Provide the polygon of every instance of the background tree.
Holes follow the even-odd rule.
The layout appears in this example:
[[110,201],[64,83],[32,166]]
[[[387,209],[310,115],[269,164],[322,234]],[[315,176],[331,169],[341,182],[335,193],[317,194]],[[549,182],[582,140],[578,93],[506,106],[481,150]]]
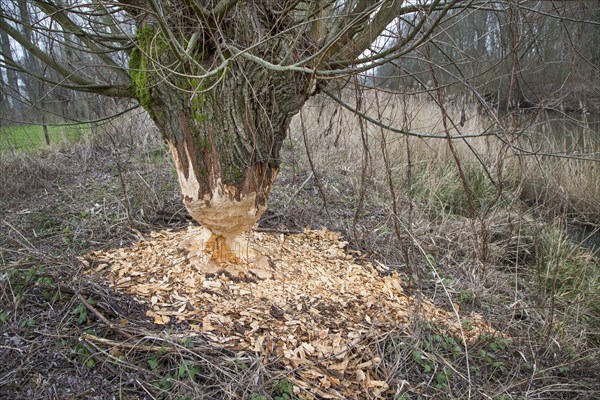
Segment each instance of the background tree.
[[[14,87],[13,70],[36,79],[23,80],[29,101],[36,103],[48,98],[34,81],[43,83],[55,95],[64,89],[136,102],[143,106],[159,128],[174,158],[184,202],[194,219],[207,228],[202,241],[216,261],[241,258],[239,233],[253,226],[266,207],[269,192],[278,171],[280,149],[291,120],[308,98],[322,91],[330,95],[331,81],[343,81],[393,60],[409,63],[398,68],[401,74],[407,69],[414,78],[427,73],[430,63],[445,72],[442,78],[469,84],[468,76],[480,76],[479,62],[493,72],[497,65],[480,59],[483,54],[498,52],[502,58],[512,57],[509,92],[515,94],[521,67],[538,47],[536,40],[542,36],[543,24],[535,25],[529,15],[561,15],[563,8],[542,7],[533,2],[436,0],[404,2],[400,0],[242,1],[150,0],[98,1],[62,0],[9,0],[2,9],[0,28],[17,51],[3,45],[2,64],[8,87]],[[533,42],[521,38],[534,31]]]
[[[467,10],[451,9],[429,42],[429,55],[425,54],[425,45],[401,58],[378,68],[379,81],[394,89],[410,87],[430,79],[429,64],[434,63],[440,84],[447,92],[464,93],[466,83],[498,110],[504,112],[520,108],[560,109],[568,111],[598,110],[598,48],[595,44],[598,39],[598,3],[589,1],[568,2],[499,2]],[[401,31],[413,24],[411,20],[399,19],[396,30]]]

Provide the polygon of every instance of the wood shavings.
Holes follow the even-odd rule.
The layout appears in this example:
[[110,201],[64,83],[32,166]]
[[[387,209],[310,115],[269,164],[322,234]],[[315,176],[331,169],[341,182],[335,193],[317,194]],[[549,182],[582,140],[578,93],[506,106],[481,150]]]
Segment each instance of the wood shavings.
[[[209,340],[237,351],[250,351],[267,358],[274,356],[289,368],[296,370],[293,381],[297,388],[323,398],[362,398],[367,391],[372,398],[385,398],[391,393],[384,377],[377,374],[377,367],[381,362],[369,346],[391,330],[406,331],[410,314],[418,308],[423,318],[444,328],[456,337],[461,335],[461,323],[454,314],[435,306],[427,300],[410,298],[402,289],[401,280],[395,272],[382,277],[378,271],[390,271],[380,263],[373,267],[357,252],[347,253],[340,234],[323,229],[317,231],[306,229],[304,233],[287,235],[249,232],[243,236],[253,250],[269,259],[269,272],[261,279],[237,280],[226,274],[206,275],[186,259],[177,248],[183,240],[200,231],[200,227],[191,227],[186,230],[175,232],[168,230],[152,232],[146,238],[128,247],[96,252],[88,256],[99,261],[97,269],[89,269],[89,273],[108,273],[111,286],[117,290],[128,293],[148,305],[147,316],[158,325],[188,321],[191,331],[203,333]],[[470,342],[483,333],[496,333],[480,316],[473,314],[463,320],[465,339]]]

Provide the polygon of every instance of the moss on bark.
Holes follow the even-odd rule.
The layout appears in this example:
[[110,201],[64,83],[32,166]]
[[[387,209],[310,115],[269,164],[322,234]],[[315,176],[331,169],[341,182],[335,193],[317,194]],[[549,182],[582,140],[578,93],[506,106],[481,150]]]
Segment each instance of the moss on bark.
[[150,112],[152,99],[150,88],[152,86],[150,68],[151,64],[150,55],[154,53],[152,47],[153,40],[156,35],[156,29],[149,25],[140,28],[137,33],[137,47],[133,49],[130,55],[129,67],[129,71],[132,78],[132,85],[131,90],[143,107]]
[[[137,47],[131,52],[129,66],[132,82],[132,92],[157,125],[178,161],[177,167],[186,181],[192,173],[199,185],[198,194],[193,193],[185,196],[196,199],[214,193],[216,183],[235,186],[240,195],[245,191],[261,191],[261,185],[270,185],[279,165],[279,151],[290,120],[308,96],[304,91],[307,78],[302,73],[270,71],[252,61],[233,56],[225,65],[220,64],[227,52],[217,55],[212,49],[210,41],[202,38],[192,46],[187,46],[188,53],[178,57],[159,26],[145,20],[140,22],[137,34]],[[259,56],[276,61],[287,54],[283,46],[277,42],[254,49]],[[189,27],[188,31],[175,33],[182,35],[180,43],[190,43],[185,39],[198,33],[195,27]],[[205,72],[220,65],[218,72],[206,77]],[[240,27],[249,30],[253,29],[250,24]],[[236,35],[230,39],[239,39]]]

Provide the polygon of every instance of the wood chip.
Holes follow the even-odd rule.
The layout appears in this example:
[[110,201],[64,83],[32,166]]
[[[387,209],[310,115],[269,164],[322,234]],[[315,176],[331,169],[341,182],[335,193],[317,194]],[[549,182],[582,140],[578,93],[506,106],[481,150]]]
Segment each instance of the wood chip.
[[[240,280],[225,274],[207,274],[178,253],[178,246],[189,246],[189,238],[201,230],[198,226],[177,232],[169,230],[151,232],[146,238],[125,248],[94,252],[85,256],[99,266],[87,272],[94,274],[108,274],[111,286],[117,290],[128,293],[148,304],[147,316],[159,325],[189,321],[191,332],[201,332],[209,340],[236,351],[252,351],[266,358],[274,355],[289,368],[297,371],[292,380],[296,389],[308,398],[364,398],[367,390],[371,398],[388,398],[393,395],[384,377],[377,373],[381,358],[374,357],[373,344],[392,330],[408,332],[409,314],[416,308],[417,302],[403,292],[401,279],[378,261],[374,267],[357,251],[346,252],[347,243],[340,240],[341,234],[323,229],[288,235],[249,232],[245,237],[254,250],[271,260],[270,265],[242,265],[239,269],[251,271],[254,279]],[[419,299],[418,303],[424,319],[431,321],[458,337],[461,332],[461,322],[470,329],[462,329],[468,342],[484,333],[498,334],[478,315],[463,316],[460,322],[453,313],[439,308],[427,300]],[[388,275],[380,276],[378,271],[385,271]]]

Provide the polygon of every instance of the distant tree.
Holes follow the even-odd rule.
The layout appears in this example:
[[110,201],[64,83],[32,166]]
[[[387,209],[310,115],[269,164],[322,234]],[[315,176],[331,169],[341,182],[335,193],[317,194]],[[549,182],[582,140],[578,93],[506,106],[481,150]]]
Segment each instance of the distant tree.
[[[509,7],[526,7],[530,2],[474,0],[378,0],[258,0],[250,1],[228,0],[33,0],[29,5],[36,19],[28,19],[26,0],[3,0],[0,28],[27,54],[23,57],[2,52],[5,71],[17,70],[49,85],[116,98],[131,99],[143,106],[161,131],[175,161],[184,203],[194,219],[207,229],[207,243],[213,243],[217,262],[225,250],[238,248],[236,239],[241,232],[253,226],[266,208],[268,196],[280,165],[280,149],[291,119],[310,97],[327,88],[333,79],[346,79],[413,52],[445,32],[439,29],[448,21],[458,21],[470,8],[492,8],[501,15]],[[86,56],[72,57],[48,43],[54,43]],[[32,67],[33,60],[53,71],[53,75]],[[384,36],[395,36],[395,41],[382,45]],[[487,50],[488,44],[479,43],[480,49]],[[487,27],[483,25],[478,28],[479,35]]]
[[[429,64],[435,64],[439,82],[451,91],[464,91],[466,82],[502,111],[519,108],[540,107],[571,109],[576,96],[582,96],[585,88],[588,92],[599,87],[597,78],[600,70],[598,41],[600,37],[600,9],[597,1],[525,2],[508,1],[504,2],[493,2],[466,10],[457,8],[449,11],[446,18],[439,25],[426,46],[422,46],[401,58],[379,67],[377,71],[378,81],[392,88],[415,85],[419,81],[426,82],[429,78]],[[396,29],[400,32],[414,23],[403,18]]]
[[[18,98],[20,95],[20,90],[16,70],[8,68],[6,71],[6,77],[0,74],[0,79],[2,94],[0,100],[2,107],[0,111],[7,114],[9,109],[14,109],[17,111],[14,115],[16,119],[20,119],[20,109],[16,103]],[[11,59],[13,58],[13,52],[10,40],[8,35],[4,30],[0,30],[0,43],[2,54]]]

